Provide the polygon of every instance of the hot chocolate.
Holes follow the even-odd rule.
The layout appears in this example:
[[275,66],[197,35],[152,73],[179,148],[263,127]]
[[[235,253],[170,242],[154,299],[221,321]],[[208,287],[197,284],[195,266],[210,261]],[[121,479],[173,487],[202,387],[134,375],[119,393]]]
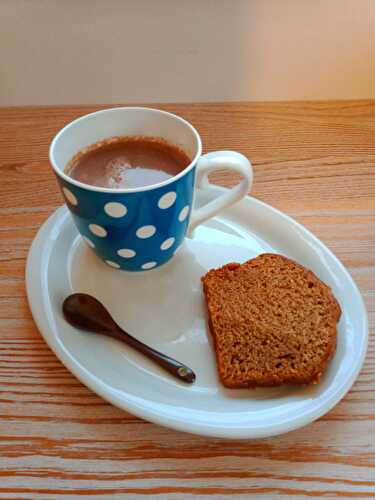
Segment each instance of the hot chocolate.
[[114,189],[132,189],[160,183],[176,175],[183,170],[190,164],[191,160],[183,150],[161,138],[141,136],[122,136],[107,139],[94,144],[77,153],[71,160],[64,171],[71,177],[85,184]]

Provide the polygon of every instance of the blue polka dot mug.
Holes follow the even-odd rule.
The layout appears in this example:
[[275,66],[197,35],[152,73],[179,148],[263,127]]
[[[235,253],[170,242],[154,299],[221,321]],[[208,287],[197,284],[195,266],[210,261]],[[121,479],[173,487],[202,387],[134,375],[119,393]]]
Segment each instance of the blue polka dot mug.
[[[54,138],[50,147],[50,161],[58,180],[63,195],[77,228],[84,240],[103,261],[114,268],[129,271],[143,271],[155,268],[169,261],[182,243],[187,233],[225,208],[235,203],[248,193],[252,182],[252,169],[249,161],[241,154],[228,151],[220,151],[203,155],[200,136],[192,125],[180,117],[161,110],[137,107],[124,107],[104,110],[80,117],[63,128]],[[68,176],[64,170],[71,158],[80,150],[103,139],[127,135],[137,135],[159,137],[182,148],[191,158],[190,165],[173,177],[154,185],[133,189],[115,189],[98,187],[82,183]],[[243,178],[237,186],[200,208],[193,208],[195,188],[209,188],[208,173],[222,168],[236,171]]]

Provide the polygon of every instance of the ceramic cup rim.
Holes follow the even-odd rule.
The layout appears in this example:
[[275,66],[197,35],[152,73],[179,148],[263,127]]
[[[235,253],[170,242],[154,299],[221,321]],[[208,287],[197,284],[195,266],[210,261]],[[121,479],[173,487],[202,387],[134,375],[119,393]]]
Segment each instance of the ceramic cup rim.
[[[190,122],[175,114],[157,108],[133,106],[108,108],[83,115],[65,125],[54,137],[49,148],[49,157],[50,163],[55,173],[61,178],[68,183],[83,189],[96,192],[115,194],[137,193],[152,190],[166,186],[185,176],[189,171],[193,169],[202,153],[202,142],[199,134]],[[58,166],[55,156],[55,149],[57,144],[62,138],[67,131],[78,123],[83,122],[89,118],[95,117],[102,114],[123,112],[127,110],[146,112],[150,112],[167,116],[172,119],[180,122],[193,133],[195,141],[196,151],[194,156],[189,165],[176,175],[162,182],[137,188],[108,188],[87,184],[76,180],[65,173],[63,169]]]

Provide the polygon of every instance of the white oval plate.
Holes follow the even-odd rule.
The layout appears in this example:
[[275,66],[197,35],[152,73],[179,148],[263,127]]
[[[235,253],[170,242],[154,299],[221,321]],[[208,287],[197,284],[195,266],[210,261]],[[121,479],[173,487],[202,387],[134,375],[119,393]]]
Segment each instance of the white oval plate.
[[[367,314],[360,294],[349,274],[335,256],[319,240],[303,227],[284,214],[253,198],[248,197],[197,229],[193,239],[187,239],[172,261],[160,268],[142,273],[128,273],[110,268],[96,257],[79,236],[65,207],[58,209],[44,224],[34,240],[28,257],[26,275],[28,300],[35,320],[46,342],[69,370],[88,387],[112,404],[150,421],[179,430],[210,436],[245,438],[265,437],[287,432],[307,424],[330,410],[348,391],[360,371],[366,353],[368,338]],[[209,269],[234,261],[243,262],[261,253],[270,251],[281,253],[312,269],[320,278],[331,286],[343,312],[339,326],[337,351],[320,384],[315,386],[230,390],[223,387],[218,380],[210,335],[206,326],[204,301],[200,279]],[[90,293],[103,302],[120,325],[144,342],[190,366],[197,374],[196,383],[191,386],[180,383],[139,354],[115,340],[75,329],[66,323],[62,315],[61,306],[65,296],[76,291]],[[213,187],[196,198],[201,202],[208,202],[225,188]]]

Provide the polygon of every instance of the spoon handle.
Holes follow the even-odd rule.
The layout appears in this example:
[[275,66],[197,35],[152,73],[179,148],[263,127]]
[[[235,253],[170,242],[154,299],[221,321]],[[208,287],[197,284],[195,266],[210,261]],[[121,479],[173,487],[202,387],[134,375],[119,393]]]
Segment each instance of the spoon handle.
[[117,329],[107,333],[107,334],[125,343],[140,352],[180,380],[190,384],[195,381],[196,376],[193,370],[180,362],[154,349],[138,340],[129,334],[117,325]]

